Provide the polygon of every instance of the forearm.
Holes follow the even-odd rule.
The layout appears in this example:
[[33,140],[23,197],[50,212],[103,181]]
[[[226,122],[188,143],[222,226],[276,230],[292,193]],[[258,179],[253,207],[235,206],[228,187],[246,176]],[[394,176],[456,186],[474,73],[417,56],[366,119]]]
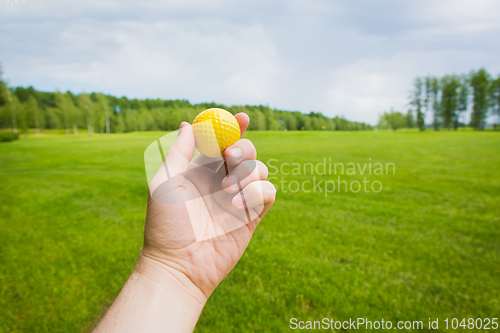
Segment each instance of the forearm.
[[189,285],[191,282],[184,276],[168,270],[152,260],[142,257],[120,293],[103,319],[94,332],[192,332],[200,315],[206,300],[201,292]]

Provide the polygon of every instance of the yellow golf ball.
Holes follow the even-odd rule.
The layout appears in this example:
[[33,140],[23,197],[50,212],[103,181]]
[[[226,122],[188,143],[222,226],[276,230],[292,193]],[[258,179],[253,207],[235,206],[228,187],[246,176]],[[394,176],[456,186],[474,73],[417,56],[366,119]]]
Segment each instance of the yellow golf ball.
[[214,158],[218,157],[222,157],[225,149],[233,144],[240,139],[241,134],[239,124],[236,119],[232,114],[225,110],[217,108],[210,108],[197,115],[193,122],[193,129],[196,142],[196,147],[200,153],[206,156]]

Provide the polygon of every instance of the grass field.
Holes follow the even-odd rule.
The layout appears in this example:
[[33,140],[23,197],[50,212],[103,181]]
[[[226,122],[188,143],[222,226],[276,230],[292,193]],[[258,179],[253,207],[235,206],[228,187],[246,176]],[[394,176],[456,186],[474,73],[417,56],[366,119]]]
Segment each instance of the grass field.
[[[429,318],[440,318],[439,331],[453,331],[444,329],[444,318],[500,318],[500,133],[460,132],[380,132],[250,132],[245,135],[257,146],[260,159],[276,166],[286,163],[318,163],[330,158],[333,163],[394,163],[397,172],[381,175],[340,175],[344,181],[379,181],[384,186],[380,193],[324,192],[278,192],[276,203],[258,228],[247,251],[234,270],[213,293],[199,321],[197,332],[272,332],[289,331],[289,319],[320,320],[325,317],[341,320],[362,317],[371,320],[420,320],[427,324]],[[143,153],[146,146],[163,133],[148,133],[70,138],[59,136],[25,139],[0,145],[0,332],[76,332],[85,328],[117,294],[133,268],[142,244],[147,192]],[[276,184],[282,181],[338,180],[339,174],[274,175]],[[293,165],[285,165],[282,171],[291,172]]]

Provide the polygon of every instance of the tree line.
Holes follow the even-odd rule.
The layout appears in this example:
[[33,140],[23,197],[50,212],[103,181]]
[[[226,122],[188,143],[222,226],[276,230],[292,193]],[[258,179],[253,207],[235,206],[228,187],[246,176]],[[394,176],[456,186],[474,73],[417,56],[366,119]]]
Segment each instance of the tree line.
[[500,117],[500,75],[495,79],[483,68],[468,74],[456,75],[446,75],[440,78],[431,76],[423,77],[417,77],[414,81],[409,103],[411,107],[406,114],[392,110],[381,115],[377,127],[393,129],[418,127],[420,131],[424,131],[426,127],[425,120],[427,114],[432,115],[432,123],[428,124],[435,130],[456,128],[467,125],[460,122],[461,115],[468,111],[471,111],[470,121],[468,125],[478,130],[483,130],[486,124],[486,117],[495,115]]
[[12,128],[13,133],[22,132],[27,133],[28,129],[34,129],[38,136],[43,129],[62,129],[68,134],[78,135],[79,130],[85,129],[90,137],[94,132],[105,133],[121,133],[135,131],[152,131],[156,130],[165,131],[176,130],[182,121],[192,122],[196,115],[207,108],[223,108],[234,114],[241,112],[247,113],[251,119],[249,130],[368,130],[374,128],[364,123],[349,121],[341,117],[330,118],[314,111],[308,114],[272,109],[267,106],[229,106],[213,103],[205,103],[193,104],[186,100],[136,99],[120,98],[100,93],[88,93],[74,94],[70,91],[64,92],[46,92],[38,91],[32,87],[8,87],[6,83],[0,80],[0,128]]

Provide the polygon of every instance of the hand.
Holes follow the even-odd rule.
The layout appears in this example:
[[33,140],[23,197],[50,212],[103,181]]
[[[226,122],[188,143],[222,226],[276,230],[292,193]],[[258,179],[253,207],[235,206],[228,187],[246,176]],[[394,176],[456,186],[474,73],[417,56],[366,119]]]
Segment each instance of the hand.
[[[183,122],[176,140],[166,155],[164,163],[151,182],[145,229],[145,240],[140,262],[159,267],[182,282],[186,293],[203,304],[217,286],[236,264],[245,250],[255,229],[274,201],[276,192],[273,185],[266,181],[268,173],[267,168],[262,162],[256,160],[257,153],[250,140],[241,139],[224,151],[224,155],[229,173],[229,178],[221,159],[212,159],[200,154],[191,162],[195,149],[195,142],[192,126]],[[248,126],[249,120],[247,114],[241,113],[235,116],[239,123],[242,135]],[[158,279],[155,272],[153,278]]]
[[[255,229],[274,201],[276,192],[274,186],[266,181],[267,169],[263,163],[256,160],[256,150],[249,140],[241,139],[224,151],[225,165],[221,167],[222,159],[210,159],[200,154],[191,162],[195,149],[195,141],[191,125],[183,123],[174,143],[168,151],[162,165],[150,183],[145,231],[144,247],[137,265],[120,293],[94,332],[192,332],[205,303],[212,292],[238,261],[246,248]],[[249,120],[246,114],[241,113],[236,115],[242,134],[248,126]]]

